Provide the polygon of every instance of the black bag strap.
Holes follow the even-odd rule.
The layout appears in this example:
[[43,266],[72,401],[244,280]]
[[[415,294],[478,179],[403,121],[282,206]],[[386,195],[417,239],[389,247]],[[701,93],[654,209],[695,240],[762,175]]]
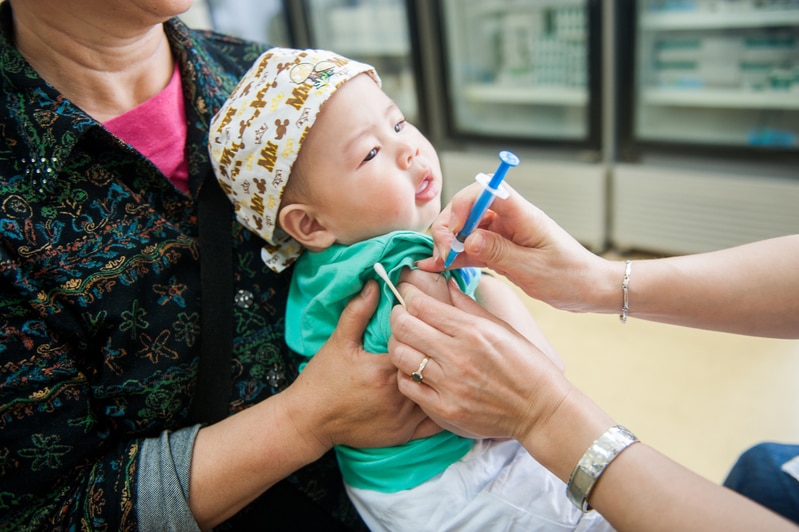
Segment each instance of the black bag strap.
[[233,306],[233,280],[232,205],[213,176],[207,176],[198,192],[198,213],[201,285],[201,353],[195,390],[189,412],[190,423],[212,423],[227,417],[232,384]]

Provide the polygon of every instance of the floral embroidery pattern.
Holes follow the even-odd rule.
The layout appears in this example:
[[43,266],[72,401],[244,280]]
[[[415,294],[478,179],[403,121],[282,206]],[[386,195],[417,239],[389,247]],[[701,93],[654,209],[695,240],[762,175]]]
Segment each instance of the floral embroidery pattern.
[[42,434],[35,434],[30,438],[34,447],[22,449],[18,452],[19,456],[30,459],[32,463],[31,468],[34,471],[39,471],[43,469],[59,469],[62,465],[61,458],[71,450],[71,447],[59,444],[61,439],[59,435],[54,435],[46,436]]

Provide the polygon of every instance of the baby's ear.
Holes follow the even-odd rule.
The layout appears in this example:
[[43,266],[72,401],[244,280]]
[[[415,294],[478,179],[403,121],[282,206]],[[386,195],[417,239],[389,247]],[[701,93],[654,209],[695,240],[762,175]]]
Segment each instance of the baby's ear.
[[298,203],[283,206],[279,214],[279,223],[283,230],[306,248],[312,251],[320,251],[329,247],[335,243],[336,239],[335,235],[318,221],[309,205]]

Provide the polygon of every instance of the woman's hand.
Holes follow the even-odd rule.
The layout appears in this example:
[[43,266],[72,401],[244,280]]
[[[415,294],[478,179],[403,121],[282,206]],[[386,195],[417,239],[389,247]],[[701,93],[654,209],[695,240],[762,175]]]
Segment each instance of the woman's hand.
[[304,398],[296,403],[300,407],[295,416],[304,420],[311,415],[317,420],[308,429],[324,449],[337,445],[347,445],[357,447],[380,447],[400,444],[409,440],[433,434],[442,430],[428,419],[418,406],[399,393],[396,383],[396,369],[387,356],[376,355],[363,350],[362,340],[365,328],[376,307],[378,296],[377,284],[371,280],[359,296],[355,297],[346,307],[333,334],[323,347],[310,361],[290,389],[292,393]]
[[203,528],[210,528],[228,518],[278,481],[322,456],[333,446],[341,444],[362,447],[391,446],[441,431],[412,401],[398,392],[395,368],[388,357],[364,352],[362,342],[365,327],[375,310],[379,296],[376,283],[370,280],[361,293],[348,303],[331,338],[311,360],[296,381],[285,390],[251,407],[199,431],[195,445],[192,463],[190,505],[195,518]]
[[[509,187],[511,195],[506,199],[497,199],[486,213],[477,229],[464,242],[465,249],[453,263],[453,268],[470,265],[490,268],[506,277],[529,295],[560,309],[584,312],[617,312],[621,305],[619,287],[625,265],[600,258],[586,249],[544,213]],[[427,271],[440,271],[443,267],[442,257],[446,257],[454,234],[462,227],[474,202],[483,188],[475,183],[456,194],[434,223],[431,229],[435,243],[434,257],[417,263],[420,268]]]
[[[522,438],[533,430],[536,424],[554,412],[571,386],[565,379],[557,366],[518,332],[488,312],[450,283],[453,306],[426,296],[417,289],[406,284],[399,285],[409,310],[397,307],[392,311],[391,322],[393,335],[389,343],[389,352],[392,360],[399,370],[399,390],[421,406],[428,415],[443,427],[465,436],[502,437]],[[429,360],[423,371],[423,383],[414,382],[408,376],[418,369],[426,356]]]

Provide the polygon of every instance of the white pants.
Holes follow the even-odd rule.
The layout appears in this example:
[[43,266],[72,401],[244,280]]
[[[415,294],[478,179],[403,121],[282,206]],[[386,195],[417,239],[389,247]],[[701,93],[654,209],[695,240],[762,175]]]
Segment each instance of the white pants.
[[587,531],[613,531],[612,527],[595,511],[584,514],[567,500],[565,484],[533,459],[516,441],[504,440],[477,440],[471,451],[436,477],[414,488],[393,493],[385,493],[346,486],[349,496],[371,531],[481,531],[530,531],[557,532],[570,530]]

